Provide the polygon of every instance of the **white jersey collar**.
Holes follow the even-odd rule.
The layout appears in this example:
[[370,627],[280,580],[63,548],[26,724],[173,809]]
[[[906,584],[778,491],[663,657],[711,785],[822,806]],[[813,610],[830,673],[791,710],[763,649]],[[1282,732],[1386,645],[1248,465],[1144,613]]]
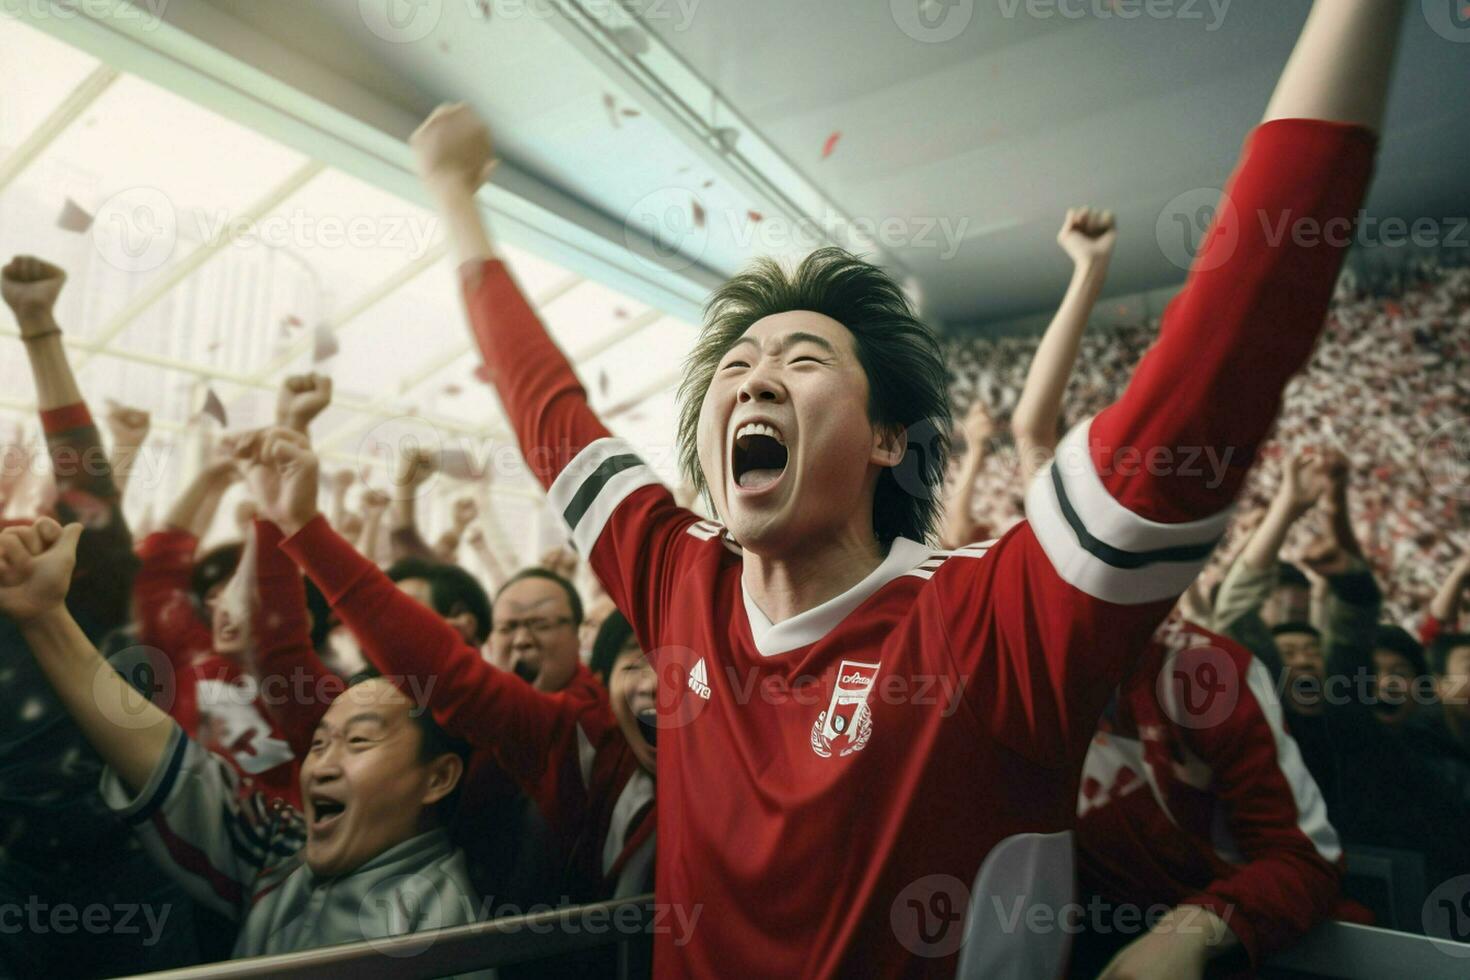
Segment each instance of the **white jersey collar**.
[[763,657],[775,656],[817,642],[829,633],[859,605],[886,584],[916,568],[930,558],[933,553],[928,547],[915,541],[901,537],[895,539],[885,560],[865,578],[846,591],[819,605],[778,624],[773,624],[754,602],[741,584],[742,597],[756,648]]

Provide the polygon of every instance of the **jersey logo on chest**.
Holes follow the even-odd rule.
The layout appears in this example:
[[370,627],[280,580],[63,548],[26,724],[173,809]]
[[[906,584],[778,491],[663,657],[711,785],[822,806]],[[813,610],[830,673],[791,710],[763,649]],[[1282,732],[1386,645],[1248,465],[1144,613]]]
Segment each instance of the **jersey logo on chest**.
[[872,731],[871,713],[867,703],[881,665],[844,660],[840,663],[836,682],[828,707],[818,715],[811,731],[811,747],[819,757],[828,758],[835,752],[842,758],[864,748],[871,737]]

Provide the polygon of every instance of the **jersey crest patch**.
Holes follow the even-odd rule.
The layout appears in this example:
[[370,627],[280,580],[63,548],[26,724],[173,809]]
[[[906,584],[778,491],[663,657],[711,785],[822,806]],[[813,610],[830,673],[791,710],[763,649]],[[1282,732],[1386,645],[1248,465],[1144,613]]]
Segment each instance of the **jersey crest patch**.
[[871,714],[866,704],[881,665],[843,660],[839,665],[838,676],[828,708],[819,714],[811,731],[811,745],[814,753],[823,758],[829,758],[835,750],[839,757],[844,757],[864,748],[871,737],[872,730]]

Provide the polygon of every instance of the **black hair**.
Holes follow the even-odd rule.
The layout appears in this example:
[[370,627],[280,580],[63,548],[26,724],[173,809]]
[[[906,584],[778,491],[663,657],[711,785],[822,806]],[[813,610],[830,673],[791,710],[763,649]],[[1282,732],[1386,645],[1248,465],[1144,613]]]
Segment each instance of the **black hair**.
[[435,562],[418,558],[404,558],[390,566],[386,573],[392,581],[421,580],[428,584],[431,605],[438,614],[446,618],[468,613],[476,619],[475,639],[481,644],[488,640],[493,624],[493,614],[489,597],[475,577],[459,566]]
[[[418,761],[426,765],[444,754],[452,754],[458,757],[464,765],[465,769],[453,790],[435,805],[436,813],[446,823],[453,817],[465,782],[472,747],[466,742],[452,737],[440,727],[427,705],[415,703],[409,710],[408,714],[420,733]],[[371,680],[383,678],[374,667],[367,667],[351,676],[344,687],[350,688]]]
[[1427,665],[1423,646],[1409,633],[1401,627],[1389,624],[1380,624],[1376,628],[1373,640],[1374,650],[1387,650],[1402,657],[1409,662],[1415,676],[1423,676],[1428,673]]
[[602,681],[604,685],[610,687],[611,673],[616,660],[629,639],[634,636],[634,631],[627,619],[619,612],[615,610],[605,618],[598,631],[592,647],[589,667]]
[[1449,632],[1441,634],[1433,640],[1428,649],[1428,658],[1430,667],[1437,678],[1446,674],[1450,655],[1457,648],[1470,646],[1470,633]]
[[1306,634],[1320,640],[1322,634],[1314,625],[1304,621],[1289,621],[1272,626],[1270,631],[1273,638],[1287,633],[1298,634]]
[[697,491],[707,493],[708,487],[698,459],[697,431],[702,403],[723,357],[754,323],[766,317],[790,311],[809,311],[831,317],[853,335],[857,357],[869,383],[868,416],[872,425],[907,434],[908,446],[903,462],[880,473],[874,500],[873,529],[884,546],[901,536],[924,542],[936,524],[942,505],[942,489],[954,426],[944,357],[934,334],[919,318],[898,284],[883,270],[842,249],[829,246],[810,253],[790,274],[770,258],[761,259],[716,290],[706,305],[704,327],[688,359],[679,392],[678,440],[681,468]]
[[1279,561],[1277,567],[1277,588],[1290,587],[1310,588],[1310,583],[1307,577],[1296,565],[1283,561]]
[[207,552],[196,561],[191,572],[190,586],[192,594],[202,604],[205,600],[208,592],[216,586],[229,581],[235,573],[243,553],[243,543],[238,541],[217,546]]
[[574,584],[563,576],[544,568],[530,567],[521,570],[510,577],[496,593],[497,600],[512,584],[529,579],[540,579],[552,582],[559,586],[566,594],[571,613],[573,625],[580,628],[584,615],[582,602]]

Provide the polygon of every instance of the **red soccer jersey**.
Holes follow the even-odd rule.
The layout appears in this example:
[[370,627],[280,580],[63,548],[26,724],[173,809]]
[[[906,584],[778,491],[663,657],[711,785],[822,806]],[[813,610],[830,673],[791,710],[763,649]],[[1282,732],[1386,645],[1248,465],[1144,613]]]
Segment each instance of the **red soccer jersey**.
[[[261,680],[234,659],[214,653],[211,631],[197,613],[188,585],[198,539],[186,532],[171,529],[148,536],[138,550],[142,561],[134,586],[142,642],[163,652],[172,673],[172,683],[161,683],[155,696],[166,699],[160,706],[179,722],[188,736],[230,761],[243,777],[239,785],[243,795],[259,790],[299,806],[299,768],[285,730],[273,723],[268,705],[261,700]],[[263,595],[262,608],[284,612],[289,608],[270,595]],[[304,626],[304,605],[297,612]],[[290,689],[282,689],[277,696],[288,695]]]
[[1121,689],[1087,752],[1078,804],[1077,840],[1081,881],[1111,900],[1140,907],[1188,904],[1210,908],[1230,926],[1257,969],[1266,957],[1294,942],[1331,911],[1337,898],[1342,850],[1320,792],[1286,727],[1269,671],[1238,644],[1191,626],[1166,624]]
[[[969,887],[999,844],[1072,829],[1081,765],[1101,709],[1176,597],[1197,574],[1228,521],[1228,507],[1278,409],[1281,390],[1315,343],[1341,262],[1341,250],[1272,236],[1281,215],[1318,224],[1357,213],[1371,170],[1374,139],[1364,128],[1287,120],[1257,129],[1195,269],[1121,401],[1072,432],[1027,492],[1027,520],[994,544],[943,553],[901,538],[868,579],[817,608],[772,626],[742,592],[740,548],[717,526],[680,509],[631,446],[610,436],[587,406],[584,391],[500,262],[466,270],[466,297],[475,331],[526,458],[659,671],[661,706],[655,971],[658,976],[954,976]],[[982,953],[989,963],[1064,934],[993,928]]]

